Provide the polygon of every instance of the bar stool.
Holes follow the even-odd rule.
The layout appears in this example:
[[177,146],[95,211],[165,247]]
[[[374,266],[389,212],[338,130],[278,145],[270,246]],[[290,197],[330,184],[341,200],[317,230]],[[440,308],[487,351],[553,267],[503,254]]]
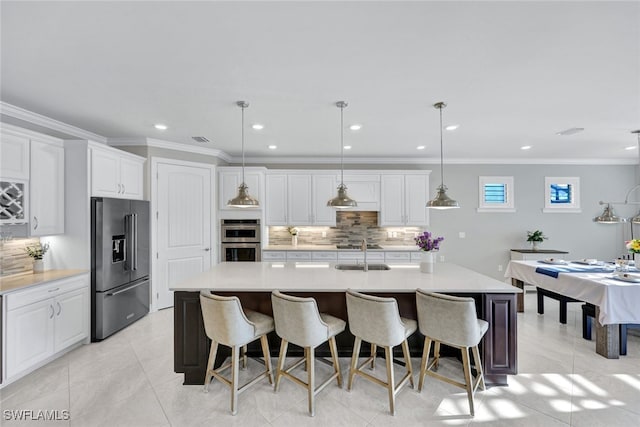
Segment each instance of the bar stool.
[[[272,385],[271,366],[267,335],[274,330],[274,323],[273,318],[258,312],[247,310],[243,311],[240,301],[237,297],[225,297],[212,294],[207,291],[201,291],[200,298],[202,313],[206,334],[212,340],[204,384],[204,391],[208,393],[208,387],[212,377],[214,377],[231,388],[231,415],[236,415],[237,411],[238,395],[266,376]],[[239,356],[241,348],[258,339],[261,340],[262,348],[266,370],[247,383],[239,387],[238,382]],[[213,369],[219,344],[231,347],[232,354],[230,363],[216,369]],[[231,366],[231,379],[222,376],[221,372]],[[243,363],[246,367],[246,358]]]
[[[408,380],[414,388],[413,375],[407,338],[417,330],[417,321],[400,317],[397,302],[394,298],[386,298],[367,295],[351,290],[347,290],[346,295],[349,328],[355,339],[349,374],[348,388],[350,392],[355,375],[359,375],[377,384],[387,388],[391,414],[395,416],[395,396]],[[377,346],[384,347],[385,353],[387,376],[387,383],[363,371],[363,367],[370,363],[373,370],[375,362],[375,355]],[[397,385],[395,384],[393,368],[393,348],[401,343],[406,365],[407,372]],[[358,366],[358,359],[362,340],[371,344],[371,356]]]
[[[418,289],[416,293],[419,330],[426,337],[422,356],[418,392],[422,391],[425,375],[429,375],[453,385],[466,389],[468,397],[471,416],[474,416],[474,393],[478,386],[485,390],[484,379],[478,345],[488,328],[488,322],[477,318],[474,298],[457,297],[434,293],[427,293]],[[461,349],[465,384],[434,372],[438,367],[441,343]],[[469,348],[472,349],[477,376],[474,383],[472,379],[471,370],[469,358]],[[432,342],[435,342],[434,357],[433,361],[428,365],[429,355]]]
[[[306,388],[308,392],[308,409],[311,416],[315,416],[315,395],[325,388],[333,379],[337,379],[338,386],[342,388],[342,378],[338,358],[335,336],[345,330],[346,322],[333,316],[319,312],[315,299],[298,297],[284,294],[276,290],[272,292],[272,302],[276,334],[282,338],[276,375],[274,392],[278,392],[280,381],[283,376]],[[334,373],[316,388],[315,383],[315,376],[314,357],[315,348],[328,340],[332,358]],[[284,367],[287,350],[289,342],[304,348],[305,356],[288,367]],[[305,362],[308,377],[306,382],[293,375],[291,371],[301,365]]]

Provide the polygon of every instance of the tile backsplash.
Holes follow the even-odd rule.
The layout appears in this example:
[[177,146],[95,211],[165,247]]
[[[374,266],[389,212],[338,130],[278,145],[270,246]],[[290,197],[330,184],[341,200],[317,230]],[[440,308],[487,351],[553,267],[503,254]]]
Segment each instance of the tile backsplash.
[[[359,244],[365,237],[368,243],[391,246],[415,246],[414,235],[422,231],[422,227],[378,227],[378,212],[370,211],[350,211],[348,212],[337,212],[337,220],[336,227],[310,226],[295,226],[298,230],[298,245],[325,245],[348,244]],[[291,245],[291,237],[286,226],[270,226],[269,231],[269,245]]]
[[28,239],[10,239],[0,241],[0,276],[5,276],[31,272],[33,268],[33,259],[26,254],[25,249],[26,245],[33,245],[40,241],[38,238],[32,238]]

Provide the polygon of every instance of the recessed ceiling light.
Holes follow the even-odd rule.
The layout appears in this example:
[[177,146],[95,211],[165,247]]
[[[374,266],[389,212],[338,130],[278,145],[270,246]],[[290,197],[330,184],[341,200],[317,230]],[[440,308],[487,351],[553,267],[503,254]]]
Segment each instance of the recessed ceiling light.
[[264,129],[264,125],[257,123],[255,124],[253,124],[252,127],[254,130],[260,130]]
[[353,147],[349,145],[345,145],[343,148],[346,150],[349,150]]
[[267,147],[271,150],[273,150],[277,149],[277,146],[276,145],[270,145]]
[[455,129],[459,128],[459,126],[458,124],[453,124],[455,125],[449,125],[445,127],[445,130],[450,131],[457,130]]
[[168,128],[168,126],[164,124],[158,123],[159,124],[155,124],[154,127],[159,130],[167,130]]
[[571,135],[584,131],[584,128],[581,128],[575,127],[573,128],[569,128],[558,132],[555,134],[564,136]]
[[528,150],[532,148],[531,146],[527,145],[523,146],[522,145],[521,150]]
[[355,131],[360,130],[362,127],[362,125],[358,124],[354,124],[350,126],[350,130]]
[[632,150],[638,148],[635,146],[629,146],[624,149],[626,150]]
[[416,149],[420,150],[424,150],[426,147],[423,145],[419,145],[421,146],[417,146]]

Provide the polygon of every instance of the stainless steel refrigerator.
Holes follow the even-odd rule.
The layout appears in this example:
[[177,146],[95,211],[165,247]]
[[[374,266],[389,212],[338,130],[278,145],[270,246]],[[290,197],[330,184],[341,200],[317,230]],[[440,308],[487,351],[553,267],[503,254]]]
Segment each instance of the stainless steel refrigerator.
[[92,301],[92,341],[99,341],[122,329],[146,315],[149,311],[150,299],[150,259],[149,255],[150,241],[150,209],[148,201],[130,200],[107,198],[91,198],[91,208],[92,228],[91,235],[92,257],[91,265]]

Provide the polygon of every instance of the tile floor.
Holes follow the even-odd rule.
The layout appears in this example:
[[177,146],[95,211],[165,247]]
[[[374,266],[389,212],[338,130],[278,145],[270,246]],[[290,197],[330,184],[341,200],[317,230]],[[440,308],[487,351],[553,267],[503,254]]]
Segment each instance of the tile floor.
[[[628,354],[617,360],[606,360],[594,352],[594,343],[582,340],[579,304],[570,304],[567,325],[559,325],[557,303],[548,300],[545,315],[540,317],[535,311],[535,294],[526,294],[526,313],[518,315],[519,339],[518,345],[519,375],[510,377],[508,387],[495,387],[476,394],[476,417],[469,417],[466,395],[463,390],[427,377],[425,389],[421,394],[407,387],[397,396],[397,416],[389,416],[386,390],[361,378],[357,378],[351,393],[332,384],[318,395],[315,418],[308,417],[305,390],[283,378],[280,393],[275,394],[265,380],[239,397],[239,414],[234,417],[229,414],[229,391],[215,379],[208,394],[202,393],[202,386],[183,386],[181,376],[172,372],[172,309],[156,312],[103,342],[83,346],[0,391],[1,410],[69,410],[71,420],[33,423],[0,420],[2,426],[24,425],[87,426],[259,426],[420,426],[424,425],[613,426],[638,426],[640,414],[640,337],[630,336]],[[440,367],[450,373],[461,372],[457,360],[445,360]],[[248,377],[261,366],[250,360],[248,369],[240,374]],[[318,362],[318,377],[329,373],[329,367]],[[341,359],[342,373],[347,374],[348,359]],[[419,359],[413,359],[414,369],[419,370]],[[377,374],[383,375],[384,369],[376,369]]]

